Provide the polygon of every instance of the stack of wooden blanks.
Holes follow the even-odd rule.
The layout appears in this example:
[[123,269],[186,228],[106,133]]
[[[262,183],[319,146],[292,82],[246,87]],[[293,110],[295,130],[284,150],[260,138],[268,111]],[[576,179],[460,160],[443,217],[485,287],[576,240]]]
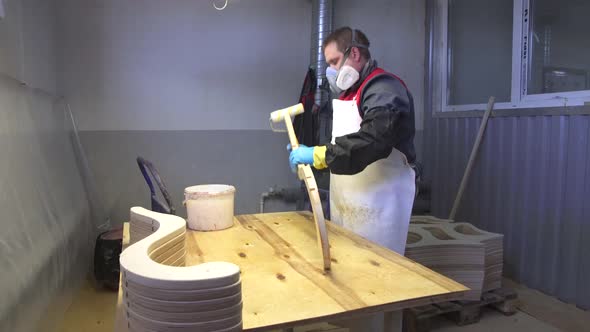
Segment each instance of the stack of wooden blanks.
[[450,236],[445,230],[438,227],[441,225],[423,224],[410,224],[405,254],[409,258],[470,288],[463,299],[475,301],[479,300],[482,292],[484,276],[484,264],[485,252],[483,244],[477,242],[467,241]]
[[159,228],[158,223],[154,220],[148,217],[132,212],[130,217],[129,228],[129,237],[130,235],[129,243],[133,244],[143,239],[152,234]]
[[212,262],[184,268],[184,257],[185,253],[184,240],[186,232],[186,223],[184,219],[172,215],[156,213],[142,208],[134,207],[131,211],[131,222],[147,223],[151,219],[155,229],[153,233],[129,246],[120,256],[120,261],[123,278],[123,299],[129,331],[139,332],[197,331],[209,332],[220,331],[242,331],[242,301],[240,271],[238,266],[224,262]]
[[448,219],[443,219],[437,218],[433,216],[427,215],[414,215],[416,216],[411,216],[411,218],[410,222],[413,224],[432,224],[447,223],[451,223],[455,221]]
[[484,231],[468,223],[453,223],[441,226],[447,233],[454,237],[467,241],[475,242],[483,244],[485,251],[485,272],[483,286],[483,291],[485,292],[501,288],[502,284],[503,260],[503,235]]

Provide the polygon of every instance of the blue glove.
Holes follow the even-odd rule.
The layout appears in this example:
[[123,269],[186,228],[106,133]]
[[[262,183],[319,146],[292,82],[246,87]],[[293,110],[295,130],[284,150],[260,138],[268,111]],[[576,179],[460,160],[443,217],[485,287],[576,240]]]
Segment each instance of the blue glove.
[[[313,155],[314,147],[308,147],[304,145],[300,145],[298,149],[291,151],[289,159],[290,163],[291,170],[296,173],[297,169],[297,165],[302,164],[314,164],[314,159]],[[290,144],[288,148],[290,151]]]

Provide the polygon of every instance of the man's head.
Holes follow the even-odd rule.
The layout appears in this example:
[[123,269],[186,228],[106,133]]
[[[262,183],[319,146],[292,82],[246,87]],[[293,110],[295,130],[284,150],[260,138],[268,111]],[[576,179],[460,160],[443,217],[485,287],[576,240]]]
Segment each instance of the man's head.
[[331,68],[338,70],[344,65],[344,62],[359,72],[360,72],[366,63],[371,57],[369,50],[369,41],[365,34],[359,30],[353,30],[349,27],[342,27],[331,33],[323,42],[323,50],[326,61]]

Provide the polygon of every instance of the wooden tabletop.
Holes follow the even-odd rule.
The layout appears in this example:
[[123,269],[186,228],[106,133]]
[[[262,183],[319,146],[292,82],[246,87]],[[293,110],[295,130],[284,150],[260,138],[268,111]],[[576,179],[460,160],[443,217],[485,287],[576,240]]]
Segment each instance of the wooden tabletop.
[[[322,267],[322,258],[317,246],[315,230],[311,213],[303,212],[287,212],[235,216],[233,227],[222,231],[208,232],[190,231],[186,239],[188,251],[186,264],[191,265],[214,261],[235,262],[241,269],[244,331],[263,331],[323,321],[333,321],[359,317],[368,313],[393,311],[415,306],[458,299],[462,298],[467,288],[392,251],[377,245],[331,222],[327,222],[332,258],[332,270],[325,272]],[[120,290],[115,332],[127,331],[120,304],[121,294]]]

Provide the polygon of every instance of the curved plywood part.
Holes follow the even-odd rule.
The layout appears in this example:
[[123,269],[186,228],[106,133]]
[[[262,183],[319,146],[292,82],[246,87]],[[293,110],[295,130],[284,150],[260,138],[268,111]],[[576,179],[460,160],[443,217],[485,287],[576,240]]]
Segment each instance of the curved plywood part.
[[476,236],[487,235],[475,228],[473,225],[461,223],[454,226],[453,229],[456,232],[466,235],[478,235]]
[[[316,181],[312,171],[310,165],[298,165],[298,177],[305,182],[312,208],[316,229],[318,246],[322,254],[324,270],[329,270],[331,267],[331,260],[329,243],[328,238],[328,234],[326,229],[325,220]],[[291,146],[293,150],[297,149],[299,145],[297,138],[294,131],[290,114],[287,110],[284,116],[284,118]],[[299,104],[294,107],[303,107]]]
[[186,253],[185,243],[186,227],[185,220],[177,216],[153,212],[139,207],[133,207],[131,211],[130,229],[131,245],[120,255],[120,263],[123,279],[123,297],[129,331],[242,331],[242,303],[240,273],[239,267],[233,264],[224,262],[213,262],[192,266],[184,266]]
[[413,232],[408,232],[407,243],[408,244],[413,244],[418,242],[422,240],[422,236],[420,234]]
[[436,248],[439,250],[451,246],[459,248],[466,248],[477,251],[479,247],[483,251],[484,245],[478,242],[457,238],[448,233],[445,229],[436,227],[431,225],[410,225],[408,234],[408,239],[406,245],[406,253],[408,249]]
[[443,230],[437,227],[423,227],[424,230],[428,231],[435,237],[440,240],[455,240],[457,239],[452,237]]
[[312,208],[315,224],[316,234],[318,241],[318,245],[322,253],[324,269],[329,271],[331,262],[330,250],[324,216],[320,198],[314,175],[309,165],[299,165],[298,170],[299,174],[299,178],[305,182]]
[[442,219],[427,215],[418,215],[416,216],[411,216],[410,223],[417,224],[431,224],[448,223],[452,223],[455,221],[448,219]]

